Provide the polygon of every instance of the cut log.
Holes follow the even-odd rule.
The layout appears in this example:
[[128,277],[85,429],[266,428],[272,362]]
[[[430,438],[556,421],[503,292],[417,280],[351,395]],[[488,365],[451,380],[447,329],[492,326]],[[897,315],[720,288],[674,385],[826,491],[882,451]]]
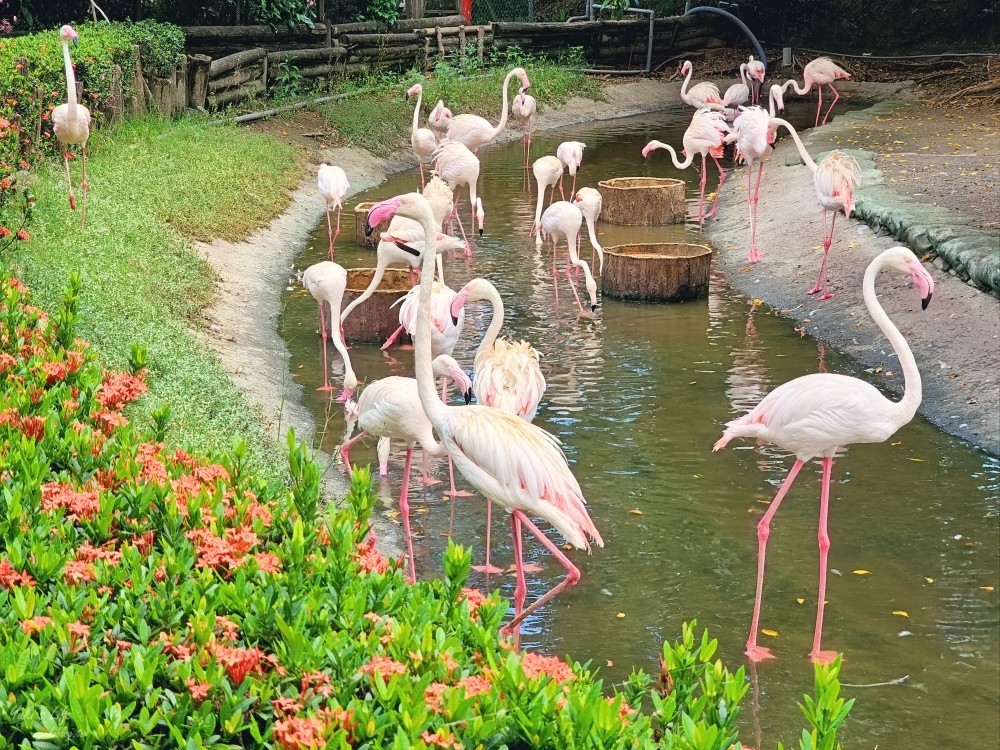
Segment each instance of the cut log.
[[[477,26],[440,27],[441,37],[458,36],[463,27],[466,33],[492,33],[491,25],[481,25]],[[414,31],[414,34],[421,38],[429,36],[437,36],[437,31],[433,28],[429,29],[419,29]]]
[[599,188],[603,201],[603,219],[609,223],[621,225],[657,225],[683,222],[686,214],[685,193],[685,184],[683,180],[670,178],[624,177],[600,181]]
[[[252,40],[259,41],[300,37],[320,36],[325,35],[326,30],[322,24],[318,24],[311,28],[302,24],[291,29],[285,26],[273,27],[265,25],[201,26],[191,26],[181,27],[187,39],[198,40],[229,39]],[[341,28],[346,31],[346,27],[371,27],[372,32],[381,27],[377,22],[365,22],[358,24],[342,24]],[[351,28],[356,31],[361,29]]]
[[417,41],[414,32],[409,33],[389,34],[344,34],[340,36],[340,43],[346,46],[371,47],[387,47],[395,45],[413,44]]
[[189,55],[187,59],[188,63],[188,105],[197,109],[205,106],[208,91],[209,69],[211,58],[205,55]]
[[[343,327],[347,343],[383,343],[398,327],[398,309],[392,306],[411,289],[410,274],[408,269],[391,268],[386,270],[383,279],[371,297],[356,307],[344,322]],[[375,272],[375,268],[356,268],[347,270],[347,284],[342,303],[342,310],[363,292],[371,281]]]
[[708,297],[712,250],[708,246],[684,243],[651,243],[605,247],[605,265],[601,281],[603,294],[620,300],[645,302],[682,302]]
[[390,220],[386,219],[376,226],[370,237],[366,236],[364,230],[368,214],[371,209],[375,204],[374,202],[363,202],[356,205],[354,210],[355,214],[355,230],[356,242],[360,247],[371,248],[376,248],[380,238],[380,234],[388,230]]
[[239,69],[230,75],[217,78],[210,78],[208,82],[208,92],[210,95],[229,88],[242,85],[250,81],[261,78],[264,70],[262,62]]
[[304,78],[311,78],[335,75],[341,68],[340,63],[331,63],[329,64],[324,64],[307,67],[299,68],[300,75]]
[[186,57],[183,55],[178,56],[175,71],[175,86],[174,90],[175,100],[175,111],[181,113],[188,107],[188,73]]
[[398,32],[409,31],[432,28],[436,26],[460,26],[466,21],[462,15],[453,15],[451,16],[398,20],[391,28],[391,32]]
[[250,98],[257,95],[263,94],[266,89],[264,81],[257,79],[239,87],[221,91],[208,97],[208,104],[213,107],[217,107],[234,102]]
[[209,67],[209,79],[217,78],[222,74],[240,67],[244,67],[258,61],[266,55],[266,50],[259,48],[254,48],[221,58],[212,60]]
[[287,62],[291,64],[300,65],[304,62],[309,61],[330,60],[344,56],[347,52],[346,48],[339,45],[329,47],[272,52],[268,54],[269,63],[276,65],[283,62]]

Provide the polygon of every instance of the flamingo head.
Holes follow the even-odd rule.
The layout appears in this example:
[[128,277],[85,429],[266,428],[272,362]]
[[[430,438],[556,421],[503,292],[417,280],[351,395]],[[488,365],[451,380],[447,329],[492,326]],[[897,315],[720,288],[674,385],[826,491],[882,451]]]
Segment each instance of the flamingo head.
[[459,321],[459,317],[462,312],[467,301],[470,295],[470,291],[466,286],[459,292],[453,300],[450,306],[450,311],[453,324],[457,326]]
[[680,71],[680,75],[686,75],[691,72],[692,68],[692,63],[689,61],[684,61],[681,66]]
[[358,381],[355,374],[352,369],[348,366],[344,377],[343,390],[336,400],[340,403],[346,403],[350,400],[354,390],[356,390],[358,386]]
[[369,238],[374,231],[374,227],[378,226],[381,222],[397,214],[420,221],[422,210],[430,211],[429,205],[424,197],[418,193],[408,193],[376,203],[370,210],[365,225],[365,234]]
[[916,287],[920,294],[922,302],[922,309],[926,309],[930,302],[935,285],[933,277],[920,262],[916,255],[908,248],[901,246],[896,246],[883,252],[878,259],[882,259],[884,264],[894,270],[909,274],[912,282]]
[[422,93],[422,84],[415,84],[407,91],[406,96],[408,98],[416,94]]
[[432,363],[432,369],[436,377],[446,377],[451,379],[462,394],[465,399],[466,406],[471,403],[472,395],[472,382],[466,373],[454,358],[447,354],[438,356]]
[[770,96],[774,103],[777,112],[783,112],[785,106],[783,100],[783,90],[781,86],[777,84],[773,84],[770,88]]
[[479,235],[482,236],[484,232],[484,227],[485,215],[481,198],[477,197],[476,202],[476,215],[478,223],[478,227]]
[[522,92],[530,88],[530,81],[525,70],[519,67],[511,71],[521,80],[521,88]]
[[60,31],[60,38],[66,42],[72,42],[74,46],[78,46],[78,34],[69,24],[61,26]]
[[646,144],[646,145],[642,150],[642,154],[644,159],[648,159],[650,153],[655,150],[664,147],[663,143],[657,140],[652,140]]
[[592,276],[593,275],[587,274],[586,286],[591,304],[591,311],[596,313],[597,305],[597,287],[596,282]]

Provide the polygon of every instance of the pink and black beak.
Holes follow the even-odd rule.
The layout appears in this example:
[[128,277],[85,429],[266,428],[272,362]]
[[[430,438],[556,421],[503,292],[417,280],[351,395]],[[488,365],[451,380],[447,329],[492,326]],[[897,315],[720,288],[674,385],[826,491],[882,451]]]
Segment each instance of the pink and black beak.
[[369,211],[364,229],[366,237],[370,237],[373,233],[375,227],[385,220],[392,217],[400,207],[401,203],[401,199],[399,196],[376,203]]
[[450,306],[450,311],[453,325],[457,326],[459,321],[459,316],[463,309],[468,297],[468,293],[463,290],[455,297]]
[[918,260],[914,259],[907,264],[910,270],[911,279],[920,293],[922,302],[922,309],[926,310],[931,300],[934,289],[934,280],[931,275]]
[[471,387],[466,391],[465,390],[464,396],[465,404],[467,405],[471,404],[472,399],[473,395],[473,391]]

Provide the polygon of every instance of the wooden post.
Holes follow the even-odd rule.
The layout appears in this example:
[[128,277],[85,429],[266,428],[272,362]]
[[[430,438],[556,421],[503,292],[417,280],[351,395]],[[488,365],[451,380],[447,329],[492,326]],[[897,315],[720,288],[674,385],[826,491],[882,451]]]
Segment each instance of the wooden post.
[[431,69],[430,60],[430,37],[426,36],[424,38],[424,46],[423,53],[422,70],[426,72]]
[[421,19],[424,17],[426,9],[426,0],[405,0],[405,15],[407,19]]
[[466,41],[465,25],[460,26],[458,31],[460,60],[463,67],[465,63]]
[[442,31],[440,26],[436,26],[435,29],[437,39],[438,51],[439,56],[442,60],[445,56],[445,50],[443,42]]
[[477,29],[478,47],[477,55],[479,63],[484,63],[485,32],[484,28],[481,24]]
[[208,90],[209,67],[212,59],[206,55],[192,55],[187,58],[189,67],[188,74],[188,83],[189,87],[188,100],[189,106],[196,109],[201,109],[205,107]]
[[187,61],[185,55],[180,55],[176,63],[174,78],[175,82],[174,95],[174,108],[176,113],[183,113],[188,106],[188,90]]
[[124,104],[123,100],[122,71],[120,65],[115,65],[112,70],[112,81],[110,101],[108,105],[109,121],[113,124],[119,123],[123,118]]

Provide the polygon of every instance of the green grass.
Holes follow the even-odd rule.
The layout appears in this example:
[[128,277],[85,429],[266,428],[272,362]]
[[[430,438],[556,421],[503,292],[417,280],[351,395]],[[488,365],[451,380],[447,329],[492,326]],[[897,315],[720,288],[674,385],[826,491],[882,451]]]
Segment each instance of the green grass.
[[[480,66],[474,56],[468,60],[464,70],[451,63],[438,63],[432,76],[425,76],[415,69],[400,75],[383,74],[342,84],[339,91],[366,90],[364,94],[331,103],[320,110],[324,118],[348,143],[384,155],[408,144],[412,123],[413,103],[405,101],[405,91],[414,83],[422,83],[424,88],[424,109],[422,121],[438,99],[443,99],[453,113],[469,113],[481,115],[495,122],[499,118],[500,90],[506,73],[515,66],[525,67],[532,84],[531,93],[537,99],[540,112],[573,96],[580,96],[599,100],[602,96],[599,82],[576,70],[583,65],[576,57],[560,61],[532,58],[510,49],[506,54],[492,59],[488,65]],[[516,79],[510,85],[509,97],[516,94]]]
[[[227,448],[236,435],[246,436],[258,465],[275,472],[278,466],[256,414],[221,366],[217,356],[193,333],[200,310],[211,300],[212,272],[189,242],[188,237],[240,239],[284,207],[287,191],[299,180],[301,161],[294,148],[271,138],[232,127],[203,126],[194,121],[171,123],[153,118],[127,122],[116,130],[99,130],[92,139],[88,162],[90,188],[86,228],[80,229],[80,213],[69,210],[62,165],[51,164],[41,167],[35,189],[37,204],[30,230],[33,240],[20,246],[14,266],[45,310],[55,310],[71,271],[78,270],[82,277],[80,335],[98,347],[106,366],[125,368],[133,341],[147,345],[151,395],[141,400],[132,416],[141,425],[160,404],[169,402],[173,414],[167,441],[199,450]],[[74,179],[80,206],[79,165],[74,163]]]

